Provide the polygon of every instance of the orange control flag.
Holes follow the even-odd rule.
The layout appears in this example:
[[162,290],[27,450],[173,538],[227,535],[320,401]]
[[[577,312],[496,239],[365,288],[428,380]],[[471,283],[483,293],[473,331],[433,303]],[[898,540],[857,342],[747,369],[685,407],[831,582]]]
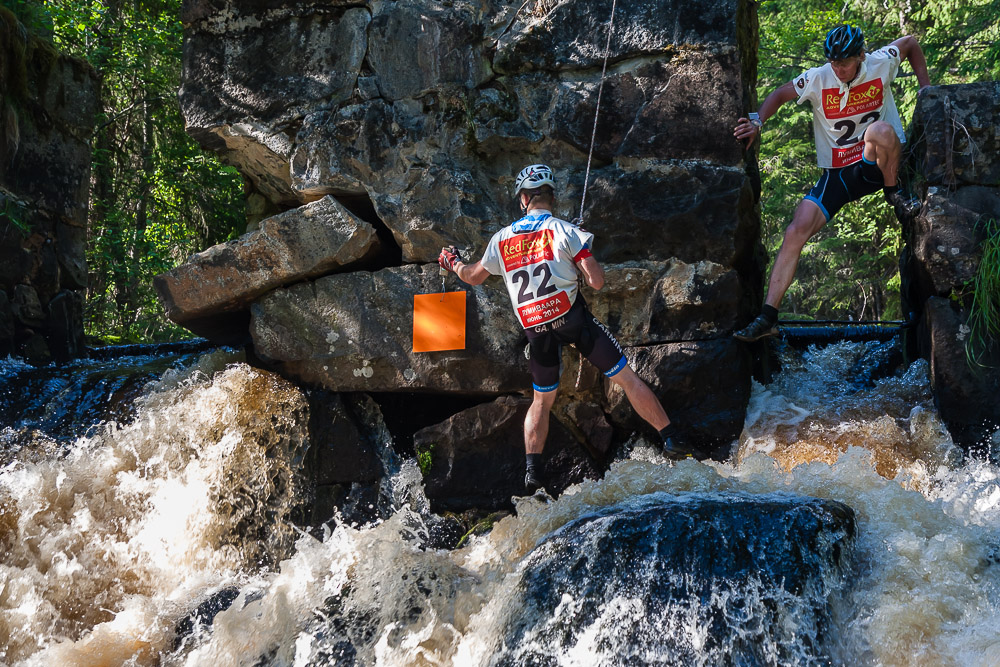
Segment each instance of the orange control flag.
[[466,291],[442,293],[414,295],[413,316],[413,352],[425,352],[466,349]]

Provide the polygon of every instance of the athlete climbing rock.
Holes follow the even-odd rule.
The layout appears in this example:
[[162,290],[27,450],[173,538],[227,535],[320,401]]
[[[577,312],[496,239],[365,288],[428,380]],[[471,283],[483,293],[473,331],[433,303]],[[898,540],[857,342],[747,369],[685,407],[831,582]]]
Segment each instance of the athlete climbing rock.
[[796,208],[771,271],[768,290],[761,314],[746,327],[733,335],[737,339],[750,342],[777,334],[778,307],[793,279],[802,248],[844,205],[881,189],[900,217],[913,217],[919,210],[919,202],[912,200],[900,189],[897,176],[904,134],[890,86],[903,59],[909,61],[921,90],[930,84],[923,52],[914,36],[905,36],[872,53],[866,53],[863,32],[851,25],[841,25],[828,32],[824,45],[824,52],[828,62],[820,67],[810,69],[767,95],[757,114],[739,120],[733,134],[749,148],[761,133],[763,125],[783,104],[794,99],[800,104],[811,103],[818,165],[824,170],[817,183]]
[[656,396],[629,366],[618,342],[602,323],[590,313],[576,286],[579,272],[591,289],[600,290],[604,284],[604,271],[589,249],[594,235],[554,216],[551,212],[555,199],[554,178],[550,167],[538,164],[522,169],[515,181],[515,195],[526,215],[492,236],[480,261],[467,266],[451,250],[442,250],[438,263],[470,285],[482,284],[490,275],[500,275],[504,279],[517,317],[529,341],[530,357],[529,366],[533,380],[533,400],[525,419],[526,491],[532,494],[544,484],[541,456],[548,432],[550,411],[557,395],[562,344],[572,344],[594,365],[623,390],[636,412],[660,433],[665,455],[683,459],[688,453]]

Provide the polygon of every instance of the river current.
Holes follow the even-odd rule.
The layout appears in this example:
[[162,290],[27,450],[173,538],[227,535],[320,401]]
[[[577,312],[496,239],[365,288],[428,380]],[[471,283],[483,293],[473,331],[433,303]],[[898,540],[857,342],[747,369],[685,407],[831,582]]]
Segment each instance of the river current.
[[[368,526],[333,521],[320,533],[305,533],[291,522],[304,493],[295,471],[304,447],[307,403],[297,387],[246,364],[236,352],[196,354],[147,374],[131,409],[75,426],[57,418],[56,400],[75,390],[68,379],[38,381],[25,395],[4,397],[36,415],[32,420],[8,415],[0,446],[0,663],[7,665],[172,665],[221,667],[231,665],[490,665],[506,648],[512,623],[550,624],[551,618],[528,618],[517,601],[527,557],[544,538],[578,519],[612,506],[699,494],[739,497],[796,494],[840,501],[856,511],[857,533],[847,585],[849,608],[834,627],[835,665],[1000,666],[1000,473],[995,456],[1000,442],[984,443],[992,457],[962,458],[933,408],[926,362],[917,361],[890,377],[859,382],[856,369],[875,344],[842,343],[803,352],[785,350],[781,371],[770,385],[755,385],[743,433],[731,461],[667,463],[641,444],[610,467],[603,479],[572,487],[552,503],[533,498],[516,499],[516,513],[451,552],[427,547],[428,510],[416,461],[390,458],[393,474],[382,487],[389,518]],[[662,623],[648,624],[641,602],[622,593],[544,664],[568,665],[675,664],[668,654],[637,654],[642,648],[615,641],[627,627],[651,638],[674,632],[706,647],[697,615],[676,614]],[[807,656],[800,661],[764,647],[762,664],[813,664]],[[683,664],[723,665],[725,656],[705,648]],[[9,359],[0,371],[6,379],[31,370]],[[566,595],[556,614],[569,614],[580,601]]]

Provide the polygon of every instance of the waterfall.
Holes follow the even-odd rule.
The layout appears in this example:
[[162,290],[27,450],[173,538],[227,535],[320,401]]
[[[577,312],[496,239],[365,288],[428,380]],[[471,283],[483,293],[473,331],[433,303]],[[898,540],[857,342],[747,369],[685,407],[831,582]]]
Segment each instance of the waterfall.
[[[299,464],[308,445],[308,403],[301,389],[225,350],[169,360],[119,412],[80,421],[75,436],[31,407],[47,385],[60,397],[73,382],[46,380],[21,399],[22,414],[8,411],[0,483],[0,663],[15,665],[464,665],[715,664],[1000,665],[1000,472],[994,460],[963,459],[935,414],[924,361],[883,377],[857,372],[878,343],[844,343],[805,351],[787,350],[774,383],[755,386],[744,432],[732,461],[667,463],[641,446],[610,466],[602,479],[573,486],[557,499],[518,498],[515,512],[452,552],[429,547],[428,534],[435,520],[422,493],[417,465],[385,448],[382,464],[390,473],[380,487],[385,518],[367,526],[338,521],[307,531],[294,520],[308,493]],[[776,519],[768,525],[798,526],[783,539],[750,527],[802,510],[811,519]],[[31,370],[8,360],[0,371],[5,379]],[[722,559],[725,544],[747,547]],[[812,551],[795,556],[797,546],[812,540]],[[725,577],[709,570],[728,559]]]

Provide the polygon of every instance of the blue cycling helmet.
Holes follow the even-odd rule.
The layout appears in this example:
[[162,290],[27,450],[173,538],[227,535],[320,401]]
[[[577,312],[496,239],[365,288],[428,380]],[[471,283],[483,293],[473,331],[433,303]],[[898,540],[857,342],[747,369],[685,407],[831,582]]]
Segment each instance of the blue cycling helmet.
[[829,31],[824,42],[824,55],[829,60],[841,60],[859,54],[864,46],[864,36],[861,29],[847,24],[842,24]]

